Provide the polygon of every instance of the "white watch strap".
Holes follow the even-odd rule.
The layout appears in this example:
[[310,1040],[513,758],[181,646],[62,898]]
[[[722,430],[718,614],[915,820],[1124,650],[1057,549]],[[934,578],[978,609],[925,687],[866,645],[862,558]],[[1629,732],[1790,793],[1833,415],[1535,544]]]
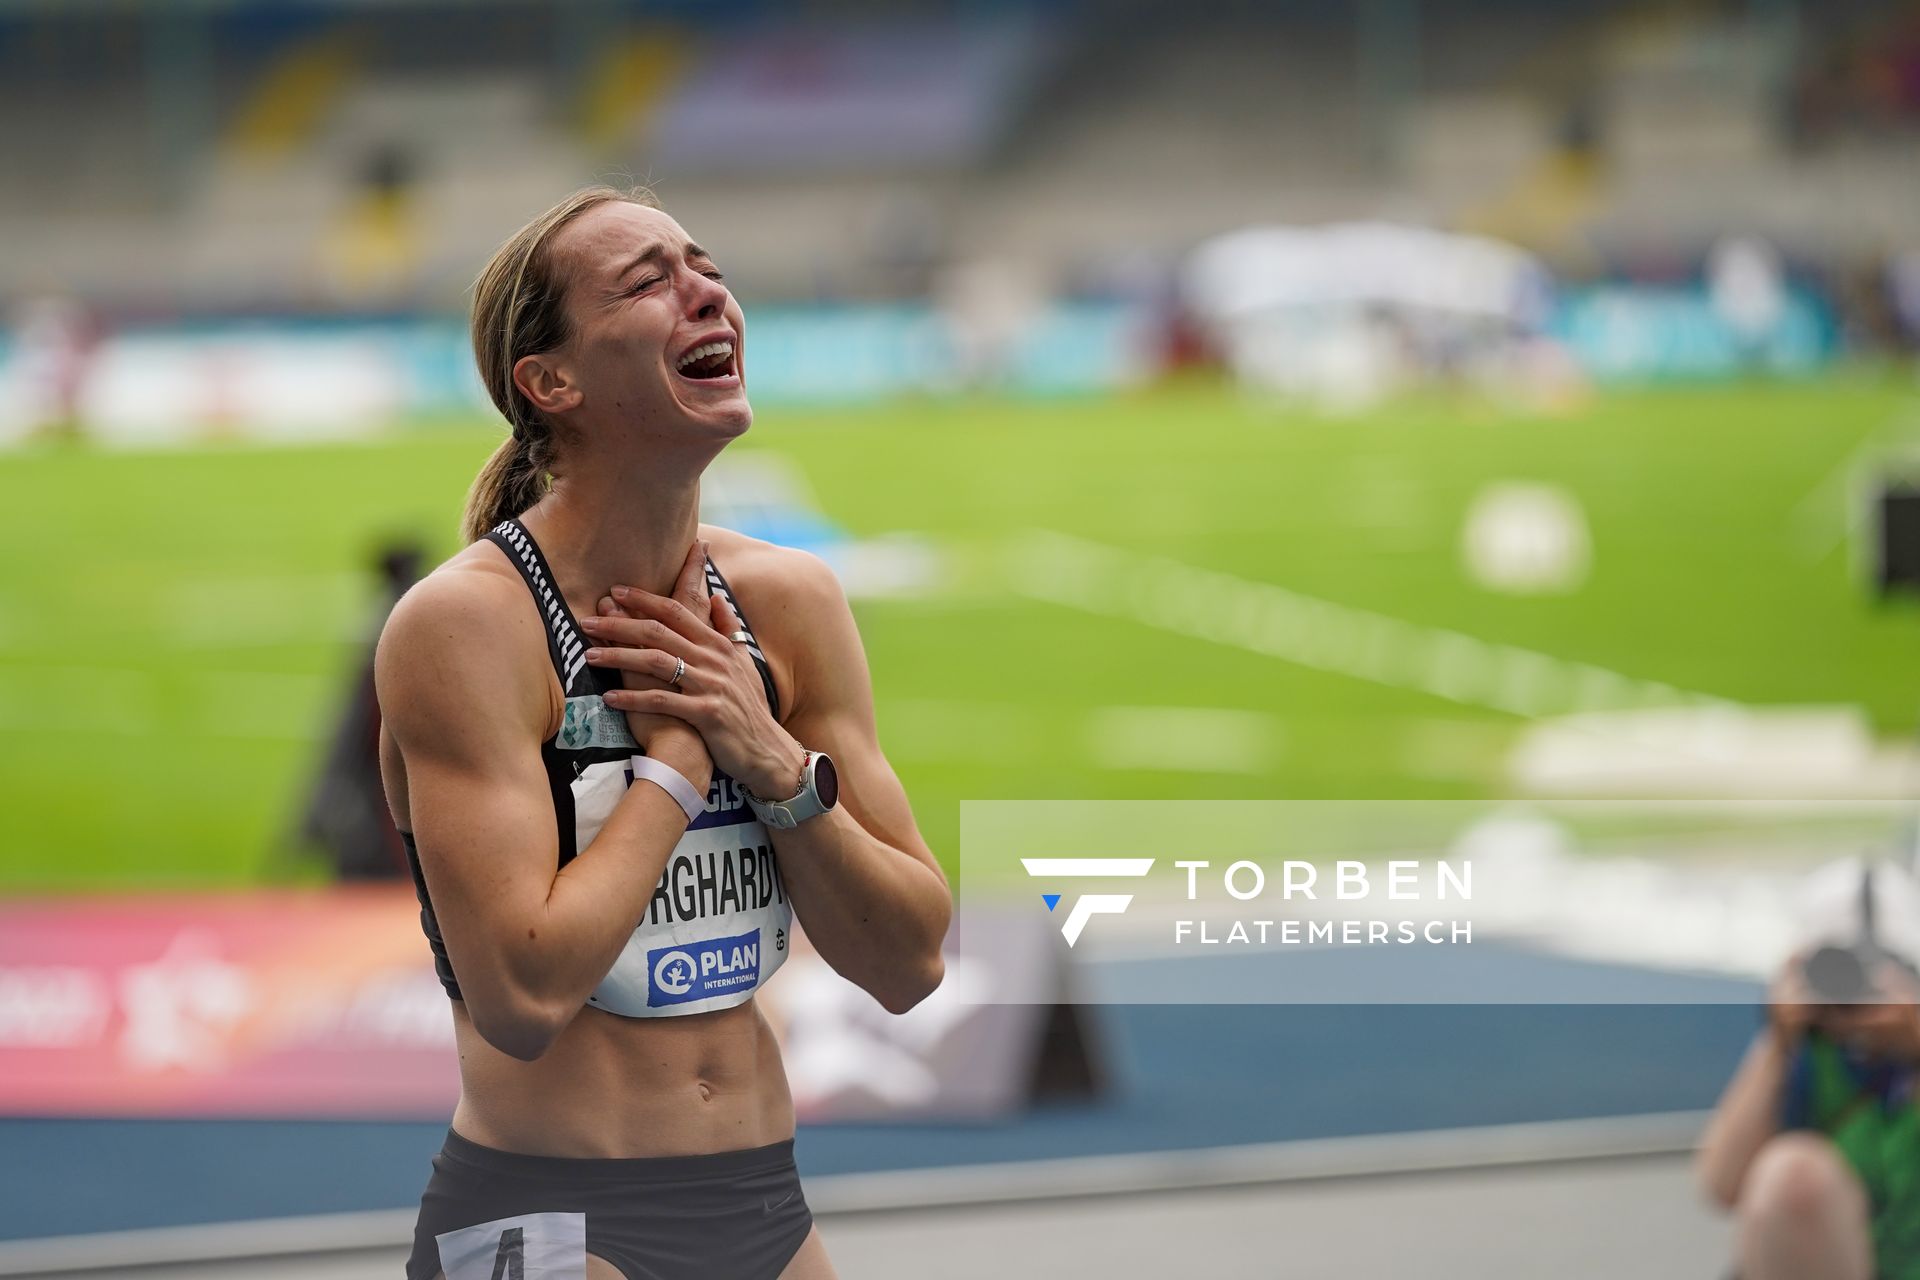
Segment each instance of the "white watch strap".
[[749,806],[763,825],[776,830],[792,829],[797,823],[797,819],[783,802],[766,802],[747,796]]
[[630,766],[636,780],[645,779],[659,785],[680,805],[690,823],[706,810],[706,799],[683,774],[670,766],[644,755],[630,756]]
[[744,796],[763,824],[774,829],[792,829],[804,821],[827,811],[811,783],[811,776],[818,753],[806,749],[796,789],[790,797],[772,800],[761,800],[743,789]]

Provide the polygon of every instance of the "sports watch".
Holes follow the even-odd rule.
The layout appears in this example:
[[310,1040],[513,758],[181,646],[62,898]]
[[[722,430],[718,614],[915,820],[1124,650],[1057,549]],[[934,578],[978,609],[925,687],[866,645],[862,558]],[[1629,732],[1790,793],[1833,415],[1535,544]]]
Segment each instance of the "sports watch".
[[756,815],[768,828],[791,829],[801,822],[831,810],[837,804],[838,786],[837,773],[832,761],[825,753],[807,750],[800,774],[798,789],[793,796],[777,801],[762,800],[742,785],[741,792]]

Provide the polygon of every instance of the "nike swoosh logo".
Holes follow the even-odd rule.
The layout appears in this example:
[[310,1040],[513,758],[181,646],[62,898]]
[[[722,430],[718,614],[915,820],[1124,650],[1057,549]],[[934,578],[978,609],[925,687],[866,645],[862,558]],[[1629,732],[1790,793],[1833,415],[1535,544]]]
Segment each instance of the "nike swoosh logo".
[[767,1214],[773,1212],[794,1198],[797,1192],[790,1192],[776,1201],[763,1199],[764,1210]]

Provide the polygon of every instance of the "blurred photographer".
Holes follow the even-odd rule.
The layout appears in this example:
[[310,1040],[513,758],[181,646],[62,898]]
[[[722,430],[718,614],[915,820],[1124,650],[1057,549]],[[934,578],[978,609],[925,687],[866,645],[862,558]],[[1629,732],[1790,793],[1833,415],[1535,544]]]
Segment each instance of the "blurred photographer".
[[1920,892],[1909,875],[1892,867],[1852,861],[1822,870],[1808,888],[1815,919],[1806,943],[1784,966],[1769,992],[1767,1027],[1757,1036],[1715,1109],[1699,1148],[1696,1171],[1709,1197],[1735,1214],[1739,1280],[1920,1280],[1920,1109],[1914,1087],[1920,1076],[1920,979],[1909,957],[1920,955]]

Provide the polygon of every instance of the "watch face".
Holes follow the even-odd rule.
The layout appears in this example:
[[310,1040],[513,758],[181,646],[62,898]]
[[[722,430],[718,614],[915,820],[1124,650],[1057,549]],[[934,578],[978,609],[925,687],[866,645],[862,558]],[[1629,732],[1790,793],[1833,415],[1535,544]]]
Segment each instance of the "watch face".
[[815,790],[824,808],[831,809],[837,804],[838,782],[836,769],[830,758],[824,754],[817,754],[814,771]]

